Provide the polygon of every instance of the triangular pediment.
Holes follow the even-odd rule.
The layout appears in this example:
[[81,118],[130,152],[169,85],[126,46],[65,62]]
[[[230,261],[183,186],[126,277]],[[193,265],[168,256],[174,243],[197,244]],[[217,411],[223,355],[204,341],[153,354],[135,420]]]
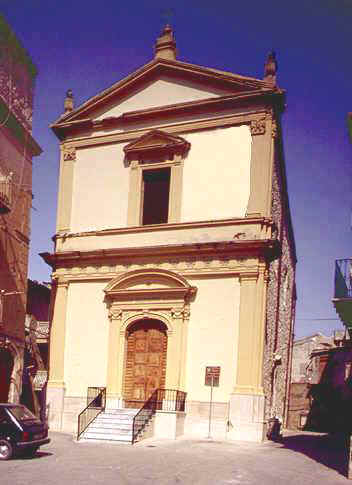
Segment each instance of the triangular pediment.
[[273,87],[261,80],[230,73],[173,60],[155,59],[104,91],[93,97],[74,110],[60,117],[53,126],[58,126],[62,123],[74,122],[81,120],[98,120],[119,117],[127,113],[136,111],[156,108],[162,106],[176,105],[214,98],[220,98],[231,95],[261,91],[266,92],[272,91]]
[[140,152],[158,149],[158,150],[163,149],[182,148],[180,147],[188,148],[189,144],[186,140],[181,137],[172,135],[169,134],[160,130],[154,130],[142,136],[138,139],[127,145],[124,149],[125,153],[127,154],[136,152]]
[[127,159],[134,159],[143,158],[143,154],[147,155],[147,156],[154,152],[162,153],[163,152],[172,154],[179,153],[183,153],[183,154],[189,150],[190,144],[185,139],[180,136],[171,135],[160,130],[153,130],[125,146],[124,151],[126,155]]

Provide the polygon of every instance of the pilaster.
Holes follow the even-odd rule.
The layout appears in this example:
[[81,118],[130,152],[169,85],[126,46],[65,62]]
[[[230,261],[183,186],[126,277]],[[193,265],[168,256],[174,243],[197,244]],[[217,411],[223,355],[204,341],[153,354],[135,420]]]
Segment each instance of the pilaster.
[[140,224],[140,214],[141,194],[142,182],[141,178],[142,176],[142,172],[139,166],[138,160],[133,160],[130,164],[129,184],[128,207],[127,226],[136,226]]
[[252,138],[250,174],[250,195],[246,213],[247,218],[256,216],[269,217],[271,208],[271,193],[274,146],[274,137],[276,136],[275,125],[271,114],[270,113],[260,119],[251,121],[250,127]]
[[170,223],[179,222],[181,217],[182,186],[183,172],[183,166],[184,162],[181,155],[175,154],[174,157],[174,162],[171,168],[170,192],[169,201],[169,209],[168,222]]
[[57,217],[57,233],[62,232],[69,232],[71,224],[72,201],[73,189],[74,163],[76,159],[76,148],[70,146],[62,145],[61,148],[59,181],[58,202]]
[[189,312],[188,308],[183,307],[181,308],[173,308],[170,313],[173,330],[168,331],[167,361],[166,370],[166,388],[175,389],[185,389],[186,358],[187,338]]
[[112,309],[109,313],[109,318],[110,322],[109,329],[108,359],[107,368],[107,407],[112,408],[121,407],[122,394],[123,366],[124,348],[124,332],[122,328],[122,309]]
[[49,406],[49,417],[50,425],[53,430],[62,430],[62,417],[65,393],[64,372],[64,358],[66,331],[67,296],[68,290],[68,282],[61,278],[54,282],[53,294],[54,300],[54,308],[50,331],[50,341],[49,378],[47,390],[47,399]]
[[265,399],[263,391],[262,382],[265,321],[265,296],[266,292],[265,263],[259,263],[257,271],[248,272],[240,274],[240,309],[236,383],[230,399],[230,410],[229,415],[232,426],[228,438],[255,441],[262,441],[264,437],[265,424],[264,419]]

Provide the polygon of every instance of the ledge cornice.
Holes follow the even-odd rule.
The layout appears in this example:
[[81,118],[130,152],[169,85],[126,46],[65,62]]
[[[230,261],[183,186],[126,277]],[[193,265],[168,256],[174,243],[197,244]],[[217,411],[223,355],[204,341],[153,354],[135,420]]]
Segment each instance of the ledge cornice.
[[103,249],[83,251],[65,251],[53,253],[39,253],[45,262],[55,270],[56,268],[67,265],[80,264],[88,264],[99,261],[102,264],[110,259],[119,260],[134,258],[150,258],[185,257],[195,256],[200,257],[219,257],[219,255],[233,255],[240,256],[244,254],[250,254],[251,256],[269,259],[275,258],[279,255],[280,247],[278,240],[274,239],[260,239],[255,240],[240,240],[206,243],[180,244],[122,248]]
[[59,139],[63,140],[70,135],[77,135],[81,132],[115,128],[122,127],[126,128],[130,123],[140,122],[157,119],[163,119],[168,118],[171,113],[173,117],[182,116],[189,114],[201,114],[210,110],[224,110],[234,108],[246,108],[249,106],[269,106],[276,105],[280,111],[284,111],[285,95],[285,91],[259,90],[255,90],[213,98],[208,98],[201,100],[187,102],[140,110],[127,112],[117,117],[109,117],[99,120],[94,120],[87,118],[75,120],[61,121],[59,120],[50,126]]
[[129,234],[150,232],[176,230],[193,229],[200,228],[230,226],[237,226],[258,225],[267,227],[272,226],[273,223],[271,218],[256,217],[248,217],[242,218],[237,218],[205,221],[185,222],[177,223],[157,224],[146,226],[139,226],[116,228],[93,231],[89,231],[74,233],[55,234],[52,239],[55,243],[56,240],[78,237],[103,236],[125,234]]

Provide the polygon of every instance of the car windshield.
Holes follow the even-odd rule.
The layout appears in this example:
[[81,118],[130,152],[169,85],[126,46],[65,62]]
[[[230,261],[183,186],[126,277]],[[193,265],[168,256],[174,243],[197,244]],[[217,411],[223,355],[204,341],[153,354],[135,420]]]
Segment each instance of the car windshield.
[[38,418],[30,411],[24,406],[12,406],[7,409],[16,417],[16,419],[20,421],[33,420],[38,420]]

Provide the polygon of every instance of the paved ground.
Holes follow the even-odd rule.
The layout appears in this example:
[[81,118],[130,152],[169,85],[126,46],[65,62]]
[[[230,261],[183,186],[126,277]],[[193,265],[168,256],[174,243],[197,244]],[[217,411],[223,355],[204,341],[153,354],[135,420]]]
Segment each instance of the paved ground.
[[174,484],[191,485],[268,485],[295,484],[314,485],[351,483],[343,476],[344,468],[344,454],[335,443],[325,437],[308,434],[292,434],[285,437],[282,444],[269,442],[262,444],[218,442],[182,439],[174,441],[157,441],[145,440],[135,445],[88,443],[75,443],[68,434],[51,433],[52,442],[42,448],[33,459],[17,458],[7,462],[0,462],[0,485],[32,485],[36,484],[55,485],[68,484],[101,485],[144,485],[148,484],[169,485]]

